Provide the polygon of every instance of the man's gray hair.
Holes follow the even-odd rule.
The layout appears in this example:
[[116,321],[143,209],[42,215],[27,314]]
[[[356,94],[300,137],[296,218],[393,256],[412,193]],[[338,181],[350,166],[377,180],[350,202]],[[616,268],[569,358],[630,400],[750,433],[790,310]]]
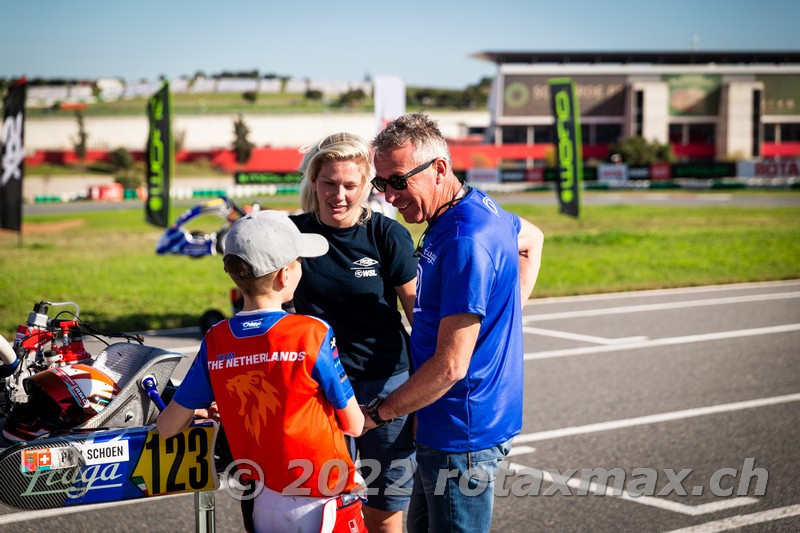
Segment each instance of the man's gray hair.
[[425,114],[417,113],[404,115],[387,124],[384,130],[379,133],[371,143],[375,150],[375,156],[379,157],[384,153],[398,148],[409,142],[414,146],[415,150],[416,163],[421,164],[436,158],[443,158],[447,160],[448,166],[452,167],[450,151],[446,141],[438,127],[437,123]]

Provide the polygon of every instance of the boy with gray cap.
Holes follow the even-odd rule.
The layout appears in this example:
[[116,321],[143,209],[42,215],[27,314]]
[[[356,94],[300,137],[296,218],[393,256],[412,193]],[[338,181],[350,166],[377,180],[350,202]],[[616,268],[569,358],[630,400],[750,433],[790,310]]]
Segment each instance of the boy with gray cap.
[[353,494],[359,487],[357,474],[345,444],[344,434],[359,435],[365,422],[338,356],[335,338],[328,324],[311,316],[287,314],[280,305],[291,300],[302,274],[300,258],[325,255],[329,246],[324,236],[301,233],[283,212],[263,211],[244,216],[233,225],[225,241],[224,268],[244,295],[244,311],[209,328],[193,365],[170,403],[156,422],[162,438],[169,438],[189,425],[196,409],[207,409],[215,400],[234,458],[255,466],[255,470],[241,470],[241,477],[258,495],[241,503],[247,531],[338,531],[365,531],[359,498]]

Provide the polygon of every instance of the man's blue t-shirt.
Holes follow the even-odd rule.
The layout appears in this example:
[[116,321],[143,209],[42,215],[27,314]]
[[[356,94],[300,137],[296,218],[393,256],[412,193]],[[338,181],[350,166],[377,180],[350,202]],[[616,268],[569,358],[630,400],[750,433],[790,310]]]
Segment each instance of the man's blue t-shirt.
[[480,331],[466,377],[458,382],[440,399],[418,411],[419,422],[417,441],[443,451],[462,452],[482,450],[506,441],[522,431],[523,349],[519,273],[518,234],[521,226],[518,217],[499,208],[490,197],[478,190],[471,190],[461,201],[434,220],[427,235],[417,269],[417,291],[411,340],[411,353],[414,367],[418,368],[433,356],[436,349],[438,328],[442,317],[471,312],[481,317]]

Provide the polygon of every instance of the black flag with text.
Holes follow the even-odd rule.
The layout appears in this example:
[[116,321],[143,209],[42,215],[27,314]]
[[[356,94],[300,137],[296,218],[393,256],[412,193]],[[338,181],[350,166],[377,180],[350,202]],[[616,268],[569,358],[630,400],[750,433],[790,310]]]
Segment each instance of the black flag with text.
[[24,168],[24,125],[26,82],[24,78],[11,85],[4,100],[2,129],[0,133],[0,228],[16,231],[21,231],[22,212],[22,183]]
[[173,157],[171,127],[169,83],[165,81],[160,90],[151,97],[148,102],[149,131],[148,135],[146,156],[147,194],[145,206],[146,221],[157,226],[168,227],[170,199],[169,195],[170,179],[173,168]]
[[556,78],[548,80],[550,88],[552,109],[555,123],[555,133],[557,150],[558,174],[556,181],[556,190],[561,213],[578,218],[580,209],[580,194],[583,178],[582,140],[580,124],[580,111],[574,82],[569,78]]

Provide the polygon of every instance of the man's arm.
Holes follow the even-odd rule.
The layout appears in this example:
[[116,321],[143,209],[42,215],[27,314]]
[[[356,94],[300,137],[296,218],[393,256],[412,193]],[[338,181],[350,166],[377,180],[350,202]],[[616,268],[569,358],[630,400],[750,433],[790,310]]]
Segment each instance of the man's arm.
[[[388,396],[378,410],[380,417],[387,420],[413,412],[432,403],[441,397],[457,382],[466,376],[478,336],[481,317],[474,314],[464,313],[445,317],[441,320],[438,332],[436,350],[432,358],[425,363],[400,387]],[[376,426],[371,418],[367,416],[364,429],[370,429]]]
[[184,407],[175,401],[171,401],[163,412],[159,416],[156,423],[160,436],[165,439],[173,436],[180,432],[184,429],[189,426],[194,416],[195,410]]
[[535,285],[538,275],[541,261],[544,236],[541,230],[537,227],[520,216],[519,218],[521,226],[518,238],[521,303],[524,306],[530,295]]
[[409,324],[413,326],[413,309],[416,293],[416,277],[405,284],[395,287],[397,293],[401,304],[408,320]]

